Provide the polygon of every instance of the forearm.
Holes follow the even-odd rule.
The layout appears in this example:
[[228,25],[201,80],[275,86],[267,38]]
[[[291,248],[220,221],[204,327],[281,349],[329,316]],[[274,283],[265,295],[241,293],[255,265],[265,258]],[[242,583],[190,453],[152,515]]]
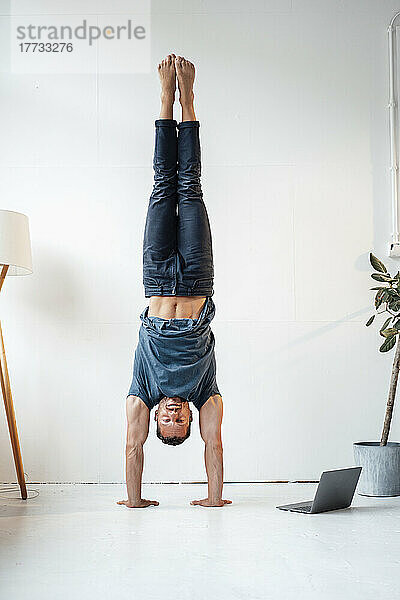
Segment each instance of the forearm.
[[218,442],[205,444],[205,463],[208,481],[208,499],[212,501],[218,501],[222,499],[223,477],[223,452],[222,443]]
[[144,458],[143,445],[139,443],[132,446],[126,446],[126,480],[128,499],[130,502],[135,503],[141,499],[141,487],[142,477]]

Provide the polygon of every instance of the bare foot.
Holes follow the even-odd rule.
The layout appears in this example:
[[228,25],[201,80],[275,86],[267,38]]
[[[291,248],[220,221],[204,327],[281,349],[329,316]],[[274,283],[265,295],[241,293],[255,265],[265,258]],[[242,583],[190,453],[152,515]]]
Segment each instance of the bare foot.
[[195,67],[191,62],[180,56],[175,58],[175,64],[179,90],[180,96],[180,101],[181,105],[192,105],[194,97],[193,91],[193,87],[195,76]]
[[176,85],[175,54],[170,54],[158,64],[158,71],[160,79],[161,87],[161,99],[162,103],[173,103],[175,98]]

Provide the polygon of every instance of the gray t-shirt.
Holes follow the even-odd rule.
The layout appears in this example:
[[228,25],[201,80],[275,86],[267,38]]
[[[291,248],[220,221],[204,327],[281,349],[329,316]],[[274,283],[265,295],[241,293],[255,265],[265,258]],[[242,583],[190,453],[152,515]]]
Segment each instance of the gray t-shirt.
[[128,395],[139,396],[151,410],[164,396],[169,397],[178,396],[193,403],[198,410],[211,396],[220,393],[216,381],[215,340],[210,324],[215,315],[215,306],[211,297],[207,297],[198,319],[184,318],[165,319],[160,317],[148,317],[148,307],[139,315],[142,322],[139,332],[139,339],[135,354],[132,381]]

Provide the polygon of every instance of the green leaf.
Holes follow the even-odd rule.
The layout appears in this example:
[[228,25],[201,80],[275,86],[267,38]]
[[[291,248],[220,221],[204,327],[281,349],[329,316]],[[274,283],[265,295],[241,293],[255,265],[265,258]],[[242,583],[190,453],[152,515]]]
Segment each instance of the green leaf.
[[371,325],[374,320],[376,315],[372,315],[368,320],[366,324],[367,327]]
[[386,293],[385,289],[382,289],[378,291],[375,297],[375,308],[378,308],[382,303]]
[[374,287],[369,289],[372,290],[374,291],[377,290],[384,290],[388,289],[388,288],[380,286],[381,287]]
[[390,329],[381,330],[380,332],[383,337],[389,338],[398,334],[398,330],[394,328],[388,328]]
[[390,275],[374,273],[372,275],[371,273],[371,278],[377,281],[384,282],[388,282],[392,281],[392,279]]
[[373,268],[377,271],[383,273],[387,273],[387,270],[384,264],[376,257],[371,253],[370,254],[370,262]]
[[398,319],[393,325],[394,328],[398,330],[400,330],[400,319]]
[[386,352],[392,349],[394,346],[396,342],[396,337],[398,337],[394,335],[394,336],[387,338],[383,343],[379,349],[380,352]]
[[[388,304],[388,308],[393,312],[398,313],[396,312],[400,311],[400,301],[398,300],[391,300]],[[383,302],[385,301],[383,298]]]
[[392,319],[392,317],[389,317],[384,323],[380,329],[381,332],[386,329]]

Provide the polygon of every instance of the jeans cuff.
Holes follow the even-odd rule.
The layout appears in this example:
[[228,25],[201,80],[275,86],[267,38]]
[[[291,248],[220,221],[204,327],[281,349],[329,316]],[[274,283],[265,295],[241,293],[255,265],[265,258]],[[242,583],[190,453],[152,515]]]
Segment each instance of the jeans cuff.
[[184,122],[180,122],[177,127],[180,129],[188,127],[200,127],[200,122],[198,121],[182,121]]
[[155,126],[170,127],[177,127],[177,121],[173,119],[158,119],[156,120],[155,121]]

